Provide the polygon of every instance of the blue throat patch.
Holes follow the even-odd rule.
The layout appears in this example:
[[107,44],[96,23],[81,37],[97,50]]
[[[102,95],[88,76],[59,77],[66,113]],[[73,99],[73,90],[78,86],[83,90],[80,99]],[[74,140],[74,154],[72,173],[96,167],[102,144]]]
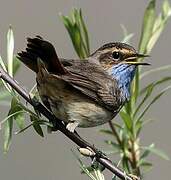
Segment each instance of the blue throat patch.
[[135,74],[136,67],[135,65],[123,64],[119,64],[117,65],[116,65],[110,68],[111,69],[107,72],[111,75],[117,80],[119,89],[121,90],[122,97],[121,97],[123,101],[128,101],[130,97],[130,86]]

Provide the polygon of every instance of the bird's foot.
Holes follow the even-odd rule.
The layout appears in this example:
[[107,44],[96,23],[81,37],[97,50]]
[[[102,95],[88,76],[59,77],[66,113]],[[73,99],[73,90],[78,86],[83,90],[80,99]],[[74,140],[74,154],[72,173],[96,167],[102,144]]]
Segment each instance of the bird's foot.
[[71,121],[73,122],[69,122],[66,127],[66,129],[67,129],[71,132],[73,133],[74,132],[76,128],[79,124],[77,121]]
[[107,158],[107,157],[103,152],[99,151],[96,150],[96,152],[91,148],[89,147],[85,147],[87,148],[80,148],[78,149],[81,154],[85,156],[91,157],[92,158],[91,167],[94,169],[100,169],[100,171],[102,171],[106,168],[104,166],[97,162],[97,158],[102,158],[106,159],[110,161],[111,160]]
[[89,148],[91,147],[88,147],[84,148],[78,148],[79,151],[82,155],[90,157],[94,157],[96,154],[93,149]]

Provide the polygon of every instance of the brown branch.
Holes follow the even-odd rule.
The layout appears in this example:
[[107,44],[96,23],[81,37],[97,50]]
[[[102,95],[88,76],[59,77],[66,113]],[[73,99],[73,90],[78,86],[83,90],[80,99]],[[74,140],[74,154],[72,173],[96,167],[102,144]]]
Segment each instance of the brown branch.
[[119,136],[118,135],[118,134],[114,126],[111,121],[109,121],[109,125],[112,131],[112,132],[120,146],[122,143]]
[[39,112],[52,122],[52,123],[56,125],[58,130],[59,130],[71,140],[80,147],[83,148],[85,148],[90,147],[95,153],[95,157],[97,162],[98,162],[110,171],[112,172],[118,177],[123,180],[134,180],[129,175],[125,174],[125,172],[121,170],[116,166],[113,165],[110,160],[105,157],[104,155],[99,155],[102,154],[98,152],[101,152],[93,145],[92,145],[80,137],[76,132],[74,133],[72,133],[65,128],[65,126],[60,119],[57,118],[48,110],[39,102],[37,102],[31,99],[27,92],[22,88],[19,85],[16,81],[5,72],[1,66],[0,67],[0,78],[1,78],[6,82],[17,92],[29,103]]

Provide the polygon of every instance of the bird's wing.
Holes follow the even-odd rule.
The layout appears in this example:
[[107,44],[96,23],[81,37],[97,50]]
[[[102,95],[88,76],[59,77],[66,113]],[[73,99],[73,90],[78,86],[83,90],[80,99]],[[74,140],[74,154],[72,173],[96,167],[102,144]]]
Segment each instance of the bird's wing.
[[117,87],[117,83],[115,79],[114,79],[106,73],[105,72],[99,65],[92,63],[87,60],[69,60],[68,62],[65,60],[61,60],[61,61],[65,67],[70,73],[61,76],[62,79],[67,82],[73,87],[80,91],[100,104],[102,104],[108,109],[113,111],[118,110],[119,107],[118,107],[121,103],[119,97],[120,92],[118,88]]

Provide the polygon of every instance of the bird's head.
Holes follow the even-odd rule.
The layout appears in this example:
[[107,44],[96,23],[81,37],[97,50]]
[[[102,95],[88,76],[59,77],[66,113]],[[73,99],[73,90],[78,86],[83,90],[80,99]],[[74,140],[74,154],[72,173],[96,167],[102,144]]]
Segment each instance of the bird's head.
[[121,89],[124,100],[127,99],[128,101],[130,94],[130,87],[131,81],[132,81],[135,74],[136,67],[140,65],[150,65],[149,63],[138,61],[139,58],[147,57],[148,55],[137,53],[135,49],[131,46],[127,44],[123,43],[115,42],[117,43],[112,43],[106,44],[101,47],[96,51],[92,54],[93,59],[97,59],[96,60],[104,69],[105,71],[115,79],[116,79],[118,83],[118,87]]
[[138,59],[139,58],[148,57],[148,55],[141,54],[137,53],[135,49],[131,46],[127,44],[118,42],[114,43],[110,43],[106,44],[101,47],[91,55],[94,57],[96,57],[103,68],[106,70],[110,69],[112,67],[117,67],[121,65],[125,65],[129,67],[132,65],[134,66],[143,65],[150,65],[149,63],[137,61]]

